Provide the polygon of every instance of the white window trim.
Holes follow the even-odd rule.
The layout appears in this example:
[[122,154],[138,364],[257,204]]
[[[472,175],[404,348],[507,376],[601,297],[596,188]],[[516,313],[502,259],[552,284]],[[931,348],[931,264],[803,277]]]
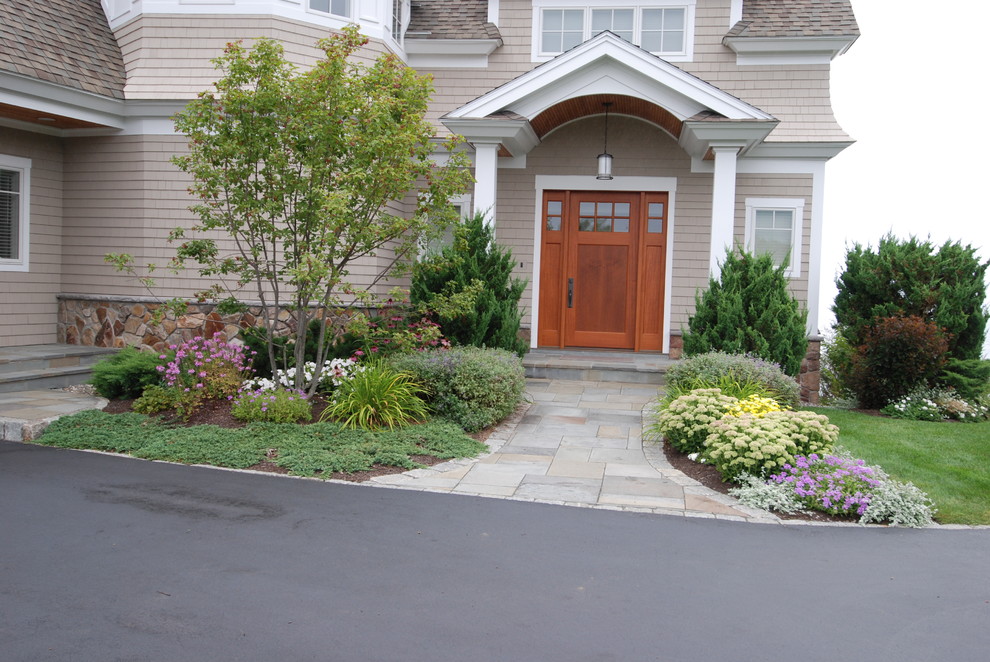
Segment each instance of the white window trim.
[[19,215],[20,221],[18,255],[18,259],[8,259],[0,258],[0,271],[12,271],[25,272],[29,270],[30,206],[31,182],[30,184],[31,159],[0,154],[0,168],[17,171],[20,175],[20,206]]
[[745,198],[745,245],[747,250],[752,252],[755,245],[755,216],[757,210],[774,210],[793,211],[794,227],[792,237],[789,265],[783,274],[789,278],[797,278],[801,276],[801,260],[803,240],[804,212],[805,198]]
[[532,18],[531,53],[533,62],[544,62],[552,59],[561,53],[545,53],[541,51],[542,37],[542,18],[544,9],[584,9],[584,36],[582,42],[591,38],[591,9],[634,9],[634,36],[638,40],[641,34],[641,9],[676,8],[685,8],[684,52],[676,54],[653,53],[669,62],[693,62],[695,26],[696,26],[695,11],[697,0],[632,0],[631,2],[613,5],[603,0],[593,1],[583,4],[578,0],[534,0]]
[[[354,20],[356,6],[360,0],[350,0],[350,14],[345,16],[326,11],[326,12],[312,8],[310,0],[303,0],[305,11],[313,14],[343,21],[348,23]],[[391,23],[391,5],[389,8],[389,23]],[[332,0],[330,0],[330,5],[332,8]]]

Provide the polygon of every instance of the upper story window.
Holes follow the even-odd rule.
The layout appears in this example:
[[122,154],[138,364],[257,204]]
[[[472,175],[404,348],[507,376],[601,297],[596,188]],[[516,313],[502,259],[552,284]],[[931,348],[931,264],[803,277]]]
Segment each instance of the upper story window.
[[693,47],[693,28],[695,0],[645,0],[625,7],[585,6],[575,5],[572,0],[534,0],[534,60],[545,60],[568,50],[604,31],[610,31],[645,50],[673,61],[684,61],[691,59]]
[[26,271],[28,267],[29,206],[29,181],[31,160],[22,158],[0,155],[0,271]]
[[315,11],[331,14],[331,15],[346,18],[350,18],[352,14],[351,0],[309,0],[309,8]]

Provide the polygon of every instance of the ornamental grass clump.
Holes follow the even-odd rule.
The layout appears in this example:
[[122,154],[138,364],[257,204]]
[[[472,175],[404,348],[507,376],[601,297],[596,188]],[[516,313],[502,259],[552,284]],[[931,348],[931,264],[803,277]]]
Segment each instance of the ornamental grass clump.
[[322,420],[337,421],[346,428],[360,428],[366,430],[391,429],[426,420],[428,416],[428,408],[422,397],[424,390],[411,374],[396,370],[383,363],[373,363],[343,382],[334,394],[332,403],[324,412]]
[[767,476],[788,464],[793,464],[797,455],[807,455],[829,451],[836,442],[839,432],[837,427],[829,423],[826,416],[804,411],[779,411],[768,413],[762,417],[747,416],[725,416],[710,424],[710,433],[704,443],[703,459],[715,466],[725,482],[738,483],[744,475]]
[[748,354],[731,354],[723,352],[709,352],[689,357],[674,363],[665,375],[668,393],[675,397],[697,388],[719,388],[727,395],[732,395],[741,399],[753,394],[772,398],[787,408],[796,408],[800,403],[800,386],[794,378],[785,374],[779,365]]
[[309,421],[312,417],[312,405],[304,391],[281,388],[274,390],[244,390],[236,397],[228,396],[232,401],[231,414],[240,421],[251,422],[260,421],[278,423],[290,423],[302,421]]
[[730,408],[737,404],[736,398],[724,395],[717,387],[709,389],[696,389],[675,399],[668,405],[658,404],[653,413],[654,422],[646,429],[647,436],[654,439],[666,438],[674,449],[689,454],[700,452],[711,431],[709,426],[714,422],[720,420]]

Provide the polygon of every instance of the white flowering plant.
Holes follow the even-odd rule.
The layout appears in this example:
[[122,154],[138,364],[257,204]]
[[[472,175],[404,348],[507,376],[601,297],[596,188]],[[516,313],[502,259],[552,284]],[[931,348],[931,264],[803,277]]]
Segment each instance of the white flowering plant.
[[951,388],[938,388],[920,387],[885,406],[881,411],[885,415],[901,419],[938,422],[948,420],[956,420],[964,422],[977,422],[990,418],[990,407],[986,401],[968,401],[962,398]]
[[[330,392],[363,369],[354,358],[342,359],[339,358],[325,361],[321,372],[318,390],[324,392]],[[294,386],[297,368],[292,366],[286,370],[277,369],[272,377],[259,377],[243,382],[241,390],[250,391],[272,391],[281,388],[289,389]],[[305,383],[310,383],[316,374],[316,363],[308,362],[303,365]]]

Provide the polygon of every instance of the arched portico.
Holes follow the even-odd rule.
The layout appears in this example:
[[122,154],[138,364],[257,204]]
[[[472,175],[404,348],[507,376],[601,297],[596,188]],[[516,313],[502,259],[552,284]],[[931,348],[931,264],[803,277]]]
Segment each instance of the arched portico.
[[[603,113],[606,102],[613,117],[637,118],[667,136],[691,169],[707,160],[712,193],[706,262],[710,272],[717,272],[717,261],[733,241],[737,157],[761,143],[778,123],[773,117],[668,63],[606,32],[447,114],[441,121],[453,132],[464,136],[475,148],[475,210],[496,218],[500,167],[525,168],[527,156],[549,136],[561,128]],[[659,168],[654,172],[637,172],[635,177],[602,183],[592,178],[556,180],[560,187],[546,187],[555,175],[543,173],[536,177],[538,196],[534,232],[533,345],[590,346],[666,351],[669,344],[669,298],[664,291],[669,286],[668,231],[677,181]],[[561,235],[553,240],[553,228],[559,221]],[[648,232],[648,227],[662,227],[662,232]]]

